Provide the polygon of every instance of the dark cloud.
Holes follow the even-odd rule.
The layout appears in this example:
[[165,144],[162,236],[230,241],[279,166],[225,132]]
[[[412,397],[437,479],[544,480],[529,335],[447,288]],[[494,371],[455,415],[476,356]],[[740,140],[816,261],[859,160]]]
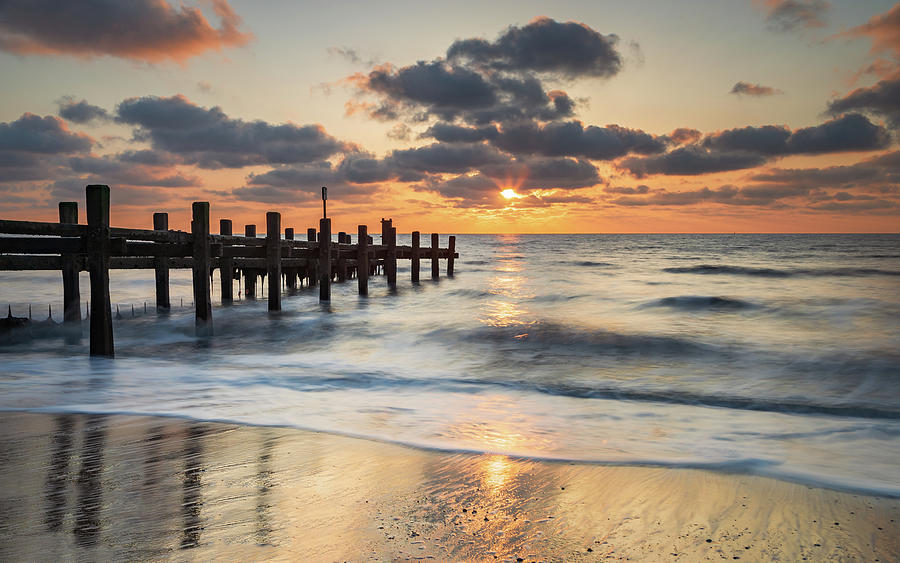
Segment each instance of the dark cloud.
[[175,153],[187,163],[210,169],[233,168],[263,164],[290,164],[316,161],[353,148],[327,134],[320,125],[271,124],[261,121],[249,122],[228,117],[219,107],[203,108],[178,95],[170,98],[148,97],[127,99],[117,106],[117,119],[121,122],[137,126],[136,137],[141,140],[149,140],[154,148]]
[[499,132],[496,126],[492,125],[477,127],[468,127],[456,125],[444,122],[438,122],[430,127],[422,136],[426,138],[433,138],[440,142],[453,143],[459,142],[470,143],[493,139],[497,137]]
[[18,120],[7,123],[0,123],[0,152],[9,151],[50,154],[63,154],[82,153],[90,151],[94,141],[86,135],[69,131],[65,123],[56,117],[50,116],[41,117],[30,113],[25,113]]
[[885,117],[894,128],[900,127],[900,77],[890,80],[883,80],[870,87],[856,89],[842,98],[831,101],[828,105],[828,109],[833,115],[851,111],[861,111]]
[[454,41],[445,57],[397,68],[389,64],[377,66],[367,74],[357,73],[348,79],[355,85],[359,96],[375,95],[377,102],[355,101],[349,105],[349,114],[362,110],[374,119],[391,120],[403,117],[423,121],[433,118],[449,122],[456,120],[478,125],[529,120],[553,121],[574,115],[576,103],[565,91],[545,88],[542,80],[592,76],[609,77],[619,72],[622,64],[615,35],[605,36],[580,23],[570,22],[561,23],[548,18],[538,18],[524,27],[508,27],[494,42],[483,39],[465,39]]
[[341,165],[333,166],[329,161],[321,161],[278,167],[262,174],[252,174],[248,177],[246,186],[233,190],[232,194],[239,200],[273,203],[297,203],[318,200],[322,186],[327,186],[331,197],[345,201],[349,197],[370,196],[379,190],[377,183],[388,179],[392,176],[377,169],[384,166],[383,162],[371,159],[366,155],[351,155]]
[[730,92],[732,94],[759,97],[769,96],[783,93],[782,91],[772,87],[740,81],[733,86]]
[[605,127],[585,126],[579,121],[568,121],[564,122],[551,122],[543,125],[532,122],[520,123],[504,126],[497,138],[491,141],[494,145],[503,150],[517,155],[530,154],[539,154],[549,156],[571,156],[588,158],[596,160],[611,160],[631,153],[646,154],[654,154],[666,150],[665,140],[639,130],[629,129],[616,125],[609,125]]
[[647,194],[650,190],[649,186],[645,185],[641,185],[634,187],[615,187],[609,186],[604,188],[604,192],[617,194],[624,195],[628,195]]
[[702,132],[696,129],[690,128],[678,128],[668,135],[668,142],[680,145],[697,142],[702,138]]
[[830,3],[824,0],[755,0],[756,3],[761,4],[766,12],[766,23],[771,30],[786,32],[801,28],[825,27],[827,14],[831,7]]
[[86,155],[70,157],[67,162],[70,170],[80,177],[79,181],[82,185],[94,183],[99,183],[120,186],[147,186],[171,188],[189,187],[202,185],[202,181],[196,177],[189,177],[174,171],[167,165],[158,166],[138,163],[133,160],[121,160],[118,155],[110,155],[101,157]]
[[861,151],[881,149],[887,147],[891,141],[889,133],[881,126],[874,124],[861,114],[849,114],[815,126],[795,130],[786,143],[787,154],[817,154],[850,151]]
[[181,62],[207,51],[245,45],[253,36],[239,30],[241,20],[225,0],[212,0],[212,8],[220,21],[220,27],[214,28],[199,9],[185,6],[174,8],[164,0],[93,0],[87,3],[50,0],[4,0],[0,5],[0,49],[22,55],[66,55],[88,58],[106,55],[153,63],[168,60]]
[[752,126],[727,130],[707,136],[702,143],[704,147],[721,151],[743,151],[766,155],[777,155],[786,153],[787,143],[792,134],[789,128],[782,126],[766,126],[756,127]]
[[83,124],[88,123],[95,120],[100,121],[105,121],[111,118],[108,112],[104,108],[90,104],[85,100],[76,101],[70,97],[64,97],[57,101],[59,108],[58,114],[62,118],[74,123]]
[[622,65],[621,56],[617,50],[618,37],[614,35],[604,36],[584,24],[576,22],[558,22],[546,17],[539,17],[523,27],[509,26],[494,43],[483,39],[467,39],[455,41],[447,51],[447,59],[498,71],[551,73],[567,77],[586,76],[609,77],[619,72]]
[[490,147],[482,144],[447,144],[435,143],[427,146],[393,151],[388,158],[391,165],[396,168],[432,173],[462,173],[490,165],[505,165],[511,161],[509,157]]
[[636,177],[640,178],[649,175],[657,174],[672,175],[697,175],[750,168],[763,164],[767,158],[762,155],[740,151],[723,152],[718,150],[714,151],[698,145],[688,145],[674,150],[665,154],[647,157],[633,157],[625,159],[619,163],[619,167],[626,170]]
[[[518,161],[517,166],[524,168],[522,176],[526,179],[522,181],[520,188],[527,190],[542,189],[574,189],[594,186],[602,181],[595,166],[584,159],[565,158],[531,158]],[[516,166],[512,167],[514,171]]]

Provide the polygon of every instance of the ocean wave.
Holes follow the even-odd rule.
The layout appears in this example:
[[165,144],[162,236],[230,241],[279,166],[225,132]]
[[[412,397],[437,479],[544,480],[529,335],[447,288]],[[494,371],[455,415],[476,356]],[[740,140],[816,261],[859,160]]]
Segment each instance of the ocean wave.
[[696,296],[688,295],[684,296],[667,297],[644,304],[640,307],[663,307],[687,311],[691,311],[712,310],[716,311],[727,310],[744,310],[760,308],[760,305],[751,302],[730,298],[715,296]]
[[721,274],[740,275],[760,277],[783,278],[798,276],[813,277],[856,277],[876,275],[900,276],[900,271],[871,268],[831,268],[809,269],[802,268],[794,269],[781,269],[723,265],[710,265],[704,264],[695,266],[662,268],[666,273]]

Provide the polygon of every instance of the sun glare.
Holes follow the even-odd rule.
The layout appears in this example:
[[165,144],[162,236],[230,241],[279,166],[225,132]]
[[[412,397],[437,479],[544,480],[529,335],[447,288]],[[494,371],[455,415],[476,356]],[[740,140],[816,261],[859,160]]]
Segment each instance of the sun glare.
[[500,195],[506,199],[511,199],[524,197],[519,194],[515,192],[515,190],[511,188],[508,188],[501,191]]

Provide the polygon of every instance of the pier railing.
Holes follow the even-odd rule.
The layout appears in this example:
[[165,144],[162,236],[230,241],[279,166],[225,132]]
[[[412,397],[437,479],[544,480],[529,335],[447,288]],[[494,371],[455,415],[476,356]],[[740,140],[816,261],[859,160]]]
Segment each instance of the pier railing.
[[210,233],[209,202],[193,202],[191,232],[168,230],[168,213],[153,213],[153,230],[110,227],[109,223],[110,189],[105,185],[88,185],[86,189],[87,225],[78,224],[77,202],[59,202],[60,223],[0,220],[0,266],[0,270],[57,270],[62,272],[63,286],[64,324],[81,326],[79,271],[90,272],[90,354],[114,357],[114,349],[109,282],[109,269],[151,269],[155,271],[157,311],[170,309],[169,270],[175,268],[192,269],[196,333],[202,336],[213,335],[211,295],[212,272],[218,268],[222,303],[227,304],[234,300],[233,281],[243,276],[246,297],[255,299],[257,280],[262,277],[268,277],[268,311],[281,310],[282,282],[291,290],[299,285],[318,286],[320,301],[331,301],[331,282],[357,278],[359,295],[368,295],[368,277],[383,272],[390,288],[397,287],[397,260],[411,260],[411,282],[419,282],[420,259],[431,259],[431,278],[439,277],[439,260],[445,259],[447,276],[453,276],[455,253],[455,236],[449,236],[448,248],[439,248],[437,232],[431,234],[431,247],[420,247],[420,232],[412,232],[412,246],[397,246],[396,229],[390,219],[382,219],[382,244],[374,245],[366,225],[358,225],[357,244],[352,244],[350,235],[342,231],[333,243],[330,217],[321,219],[318,228],[307,228],[307,240],[295,240],[293,227],[282,230],[281,213],[266,213],[266,238],[257,238],[255,225],[245,225],[244,236],[234,235],[231,220],[221,219],[218,235]]

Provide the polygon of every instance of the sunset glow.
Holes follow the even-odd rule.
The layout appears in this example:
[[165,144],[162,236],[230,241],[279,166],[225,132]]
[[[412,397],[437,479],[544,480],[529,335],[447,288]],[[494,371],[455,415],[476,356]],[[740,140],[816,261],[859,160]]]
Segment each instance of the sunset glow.
[[[289,3],[265,6],[239,0],[178,4],[161,0],[138,0],[126,9],[102,2],[82,11],[47,10],[41,2],[0,10],[0,71],[7,78],[0,108],[0,211],[5,219],[55,220],[57,200],[81,200],[85,184],[102,183],[112,186],[112,223],[121,226],[149,226],[153,211],[170,212],[170,226],[186,230],[191,201],[210,201],[212,218],[259,224],[266,210],[281,210],[285,223],[300,228],[318,220],[320,186],[329,186],[329,210],[341,230],[391,215],[401,233],[415,228],[445,232],[896,232],[900,217],[897,91],[900,87],[900,4],[883,0],[846,3],[737,0],[713,4],[655,1],[615,11],[606,4],[569,1],[540,8],[524,4],[422,6],[409,15],[405,4],[389,2],[356,6],[353,18]],[[119,29],[142,29],[137,35],[116,33]]]

